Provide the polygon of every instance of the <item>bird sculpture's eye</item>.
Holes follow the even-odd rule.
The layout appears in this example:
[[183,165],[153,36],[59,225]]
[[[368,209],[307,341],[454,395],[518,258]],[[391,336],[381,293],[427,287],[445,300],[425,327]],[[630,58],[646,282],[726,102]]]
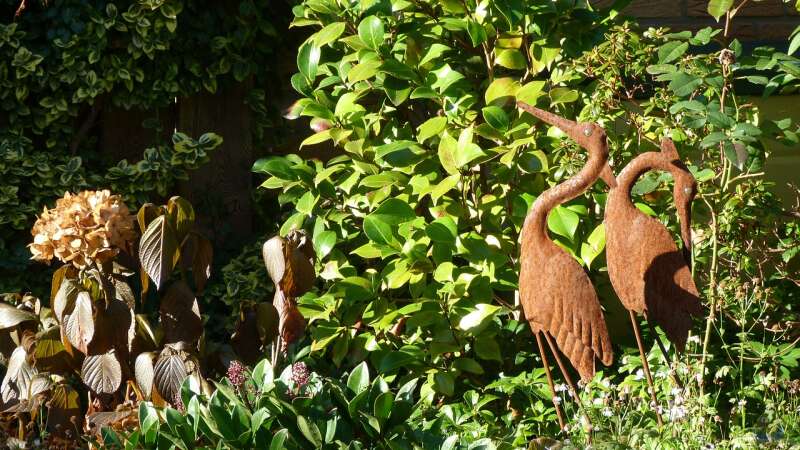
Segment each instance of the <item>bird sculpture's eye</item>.
[[592,132],[592,131],[591,127],[587,127],[583,129],[583,134],[588,137],[589,136],[591,136]]

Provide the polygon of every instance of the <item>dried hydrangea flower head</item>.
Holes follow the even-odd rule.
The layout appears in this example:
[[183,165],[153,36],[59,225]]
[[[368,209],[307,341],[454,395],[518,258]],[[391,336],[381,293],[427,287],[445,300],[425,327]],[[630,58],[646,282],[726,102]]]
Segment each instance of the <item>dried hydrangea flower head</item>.
[[112,194],[107,190],[100,191],[84,191],[74,195],[67,192],[61,199],[57,200],[55,208],[47,210],[46,206],[32,229],[33,241],[29,246],[33,259],[50,262],[54,257],[65,263],[71,263],[78,268],[83,268],[93,262],[102,263],[112,258],[131,241],[136,237],[133,225],[134,218],[120,197]]

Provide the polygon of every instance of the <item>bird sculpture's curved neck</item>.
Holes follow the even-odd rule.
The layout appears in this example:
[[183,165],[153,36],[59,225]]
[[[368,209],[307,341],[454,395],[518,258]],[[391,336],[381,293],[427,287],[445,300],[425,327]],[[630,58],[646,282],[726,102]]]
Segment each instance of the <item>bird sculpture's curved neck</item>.
[[675,185],[673,192],[676,209],[681,229],[682,248],[687,264],[691,259],[691,231],[690,227],[691,215],[691,198],[689,193],[683,192],[679,180],[686,182],[685,178],[689,172],[685,165],[677,158],[677,154],[671,141],[665,139],[662,143],[662,152],[649,152],[641,154],[632,160],[622,171],[617,178],[617,187],[612,190],[609,195],[609,202],[617,205],[627,211],[640,213],[634,205],[631,195],[633,186],[639,177],[651,170],[660,170],[669,172],[673,177]]
[[547,239],[546,223],[549,212],[560,204],[576,197],[582,193],[597,180],[607,161],[607,149],[589,149],[589,161],[576,175],[542,193],[536,200],[526,218],[522,233],[523,242],[530,235],[540,239]]
[[658,152],[647,152],[639,155],[630,162],[621,172],[617,178],[617,189],[624,193],[630,202],[632,189],[639,177],[651,170],[660,170],[667,171],[674,175],[674,173],[677,168],[666,159],[664,155]]

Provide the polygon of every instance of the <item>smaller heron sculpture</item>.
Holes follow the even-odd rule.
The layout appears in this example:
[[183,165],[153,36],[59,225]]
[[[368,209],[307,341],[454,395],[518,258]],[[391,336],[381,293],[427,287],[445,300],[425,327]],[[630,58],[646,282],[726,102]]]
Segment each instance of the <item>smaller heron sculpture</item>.
[[[589,157],[585,166],[573,177],[543,192],[536,200],[526,218],[521,232],[520,273],[519,286],[520,300],[524,314],[534,333],[552,394],[556,396],[549,365],[541,337],[546,340],[574,396],[578,398],[575,386],[556,348],[560,349],[578,371],[583,380],[591,379],[595,372],[595,358],[609,366],[613,359],[612,346],[597,295],[590,279],[579,263],[563,249],[556,245],[547,234],[547,217],[553,208],[581,194],[599,178],[601,172],[613,179],[610,168],[607,164],[608,151],[605,132],[599,125],[592,123],[576,123],[518,101],[518,106],[546,123],[557,126],[588,151]],[[554,401],[560,425],[564,428],[564,419],[558,403]]]
[[[692,316],[702,315],[702,309],[697,289],[691,275],[691,204],[696,193],[696,181],[685,165],[681,162],[673,141],[665,138],[661,143],[661,151],[644,153],[637,156],[621,171],[608,195],[605,210],[606,254],[608,270],[611,282],[621,302],[629,312],[644,370],[650,389],[652,401],[656,401],[655,391],[636,316],[641,313],[646,320],[660,326],[678,351],[683,351],[692,323]],[[681,229],[682,251],[678,250],[672,235],[662,223],[639,210],[631,201],[631,190],[638,177],[651,170],[669,171],[674,181],[673,194]],[[661,416],[656,412],[659,424],[663,423]]]

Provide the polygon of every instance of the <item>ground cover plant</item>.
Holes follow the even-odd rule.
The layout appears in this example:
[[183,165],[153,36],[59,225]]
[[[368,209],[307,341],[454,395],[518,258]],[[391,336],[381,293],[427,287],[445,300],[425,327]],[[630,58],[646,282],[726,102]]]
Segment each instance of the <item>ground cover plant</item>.
[[[267,224],[265,238],[214,273],[209,243],[192,227],[197,211],[177,196],[159,206],[144,204],[135,217],[113,192],[77,192],[41,214],[27,243],[35,258],[62,260],[50,288],[50,301],[21,292],[7,295],[0,309],[4,359],[2,428],[12,446],[105,446],[112,448],[380,448],[392,449],[633,448],[715,449],[796,448],[800,445],[800,377],[796,302],[800,288],[800,216],[797,187],[788,199],[778,197],[762,172],[775,147],[798,145],[797,126],[788,117],[767,118],[742,90],[770,95],[794,93],[800,73],[800,32],[793,35],[785,52],[769,48],[747,49],[729,34],[729,25],[745,2],[709,2],[708,9],[721,23],[692,33],[640,27],[617,16],[623,1],[603,10],[573,1],[306,0],[294,6],[292,27],[307,30],[308,38],[297,50],[297,73],[290,80],[300,99],[285,111],[288,118],[310,121],[309,135],[295,154],[264,158],[254,163],[263,191],[284,207],[278,223]],[[607,130],[615,173],[639,153],[656,149],[661,138],[669,136],[699,183],[693,218],[692,270],[703,300],[704,317],[695,323],[684,353],[655,345],[657,330],[642,328],[658,397],[651,401],[627,315],[607,280],[603,218],[606,188],[599,182],[584,195],[554,209],[548,220],[549,235],[585,268],[598,292],[617,358],[572,396],[558,375],[555,398],[550,394],[534,338],[517,304],[519,232],[531,204],[542,191],[570,177],[585,164],[586,154],[561,132],[516,108],[520,100],[577,120],[597,122]],[[679,234],[670,175],[654,171],[642,177],[631,192],[638,208]],[[95,221],[85,227],[54,220],[74,204]],[[175,146],[217,145],[217,136],[195,141],[176,134]],[[312,156],[323,144],[333,148],[336,156],[323,160]],[[568,425],[560,431],[553,402],[563,406]]]

